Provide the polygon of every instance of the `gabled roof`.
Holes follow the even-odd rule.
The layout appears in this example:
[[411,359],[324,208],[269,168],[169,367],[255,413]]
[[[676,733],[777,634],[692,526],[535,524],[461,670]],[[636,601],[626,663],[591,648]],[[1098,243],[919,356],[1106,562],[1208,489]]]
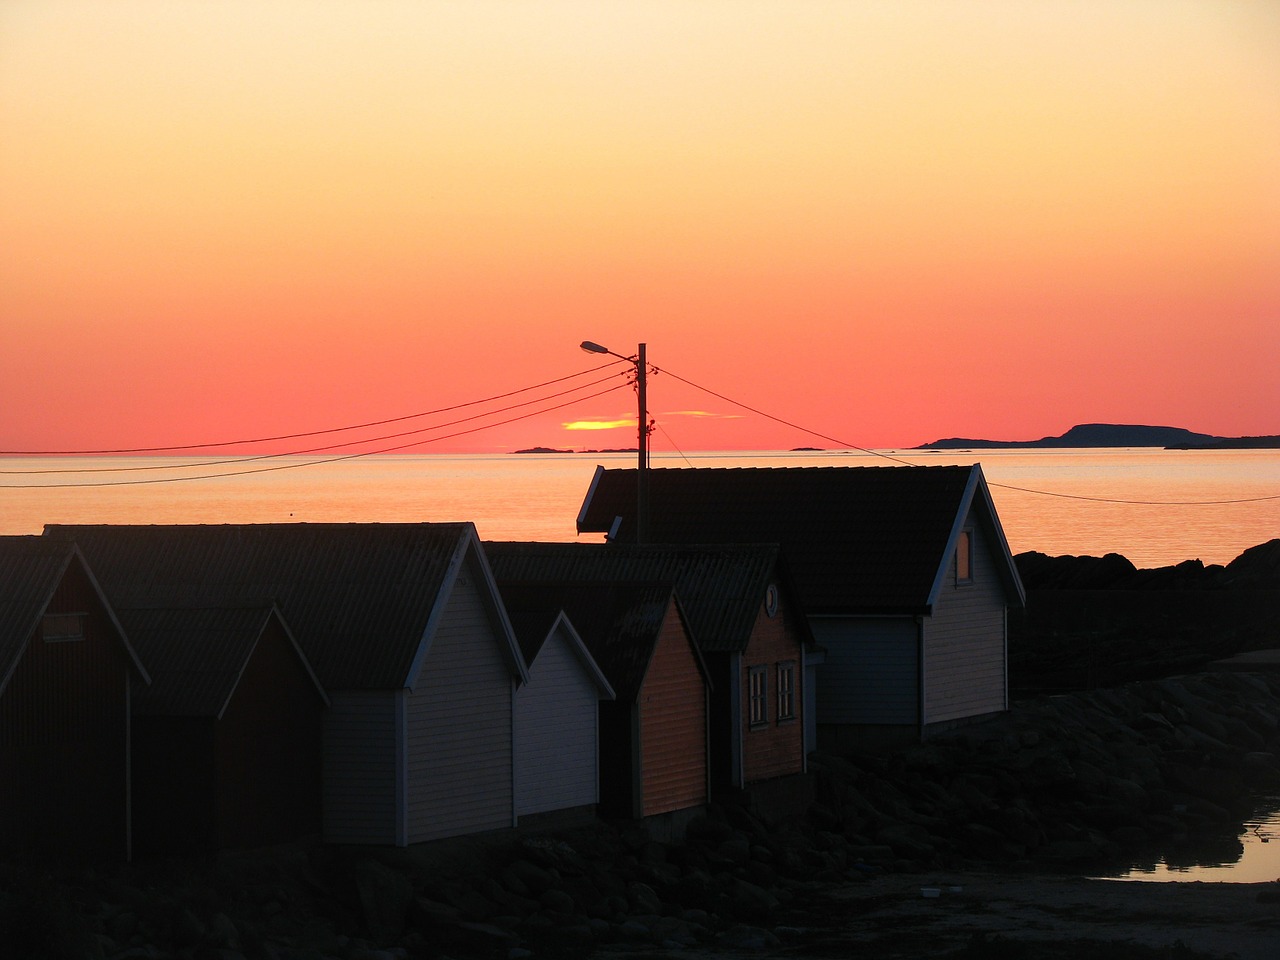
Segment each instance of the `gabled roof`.
[[779,579],[779,548],[773,544],[672,545],[592,543],[505,542],[486,541],[485,549],[496,578],[503,583],[504,598],[508,581],[671,581],[700,648],[705,652],[741,652],[746,650],[769,584]]
[[45,537],[74,539],[98,572],[107,594],[121,607],[264,601],[278,606],[326,690],[404,688],[412,685],[429,647],[441,611],[460,571],[468,565],[483,575],[481,590],[512,673],[524,681],[527,675],[472,523],[245,524],[239,525],[49,525]]
[[[531,618],[538,607],[546,614],[563,611],[613,689],[618,700],[632,702],[637,699],[660,636],[666,613],[675,599],[671,583],[599,582],[548,582],[499,583],[503,596],[510,596],[514,605]],[[705,679],[705,669],[698,660]]]
[[[993,546],[1010,603],[1023,603],[1023,590],[979,465],[966,466],[909,467],[675,468],[649,470],[647,539],[652,542],[778,542],[803,608],[811,615],[928,613],[935,601],[956,542],[971,507]],[[578,531],[608,533],[622,542],[635,540],[636,469],[607,470],[598,467],[578,518]]]
[[547,591],[518,584],[499,583],[499,589],[526,663],[531,671],[540,652],[552,637],[558,635],[564,638],[567,644],[601,692],[603,699],[615,699],[615,693],[607,678],[590,653],[580,635],[566,615],[553,601],[549,600]]
[[0,536],[0,692],[4,688],[40,622],[65,574],[72,565],[79,565],[97,596],[138,676],[146,683],[150,679],[82,554],[73,543],[55,542],[39,536]]
[[142,715],[184,716],[221,718],[265,630],[272,621],[279,625],[324,703],[329,701],[278,610],[271,604],[120,609],[119,615],[141,655],[150,666],[153,683],[147,689],[134,691],[133,712]]

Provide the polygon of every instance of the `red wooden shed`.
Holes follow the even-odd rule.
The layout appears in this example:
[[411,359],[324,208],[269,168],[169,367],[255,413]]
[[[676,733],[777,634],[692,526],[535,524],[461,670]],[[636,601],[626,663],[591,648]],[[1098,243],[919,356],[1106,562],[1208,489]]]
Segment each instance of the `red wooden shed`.
[[702,807],[708,801],[708,704],[710,683],[704,662],[689,632],[686,619],[670,583],[575,582],[501,583],[502,592],[527,611],[537,597],[550,609],[563,610],[615,692],[616,700],[600,701],[600,815],[619,819],[639,819]]
[[486,552],[499,581],[652,581],[672,582],[712,680],[709,720],[713,800],[763,782],[804,772],[810,744],[805,744],[806,696],[804,677],[807,661],[813,658],[811,635],[781,565],[776,544],[672,545],[598,543],[486,542]]

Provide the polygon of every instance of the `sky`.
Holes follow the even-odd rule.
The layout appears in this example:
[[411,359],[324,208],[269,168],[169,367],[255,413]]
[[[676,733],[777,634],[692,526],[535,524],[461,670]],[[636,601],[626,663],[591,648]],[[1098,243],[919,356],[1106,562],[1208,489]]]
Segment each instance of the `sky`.
[[[1151,423],[1228,436],[1280,434],[1280,5],[1266,0],[921,0],[902,2],[560,2],[6,0],[0,7],[0,451],[134,449],[295,435],[388,420],[364,433],[427,452],[495,452],[531,446],[609,448],[635,444],[636,400],[623,364],[578,349],[588,339],[630,358],[645,343],[654,451],[912,446],[948,436],[1036,439],[1084,422]],[[504,401],[457,407],[566,378]],[[312,439],[276,441],[272,449],[313,449]]]

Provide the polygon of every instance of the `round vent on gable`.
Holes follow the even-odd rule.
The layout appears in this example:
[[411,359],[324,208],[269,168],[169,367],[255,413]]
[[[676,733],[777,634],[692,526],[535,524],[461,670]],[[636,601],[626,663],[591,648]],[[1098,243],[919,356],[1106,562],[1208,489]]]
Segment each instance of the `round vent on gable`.
[[766,614],[770,617],[775,617],[778,605],[778,590],[775,584],[769,584],[766,590],[765,605]]

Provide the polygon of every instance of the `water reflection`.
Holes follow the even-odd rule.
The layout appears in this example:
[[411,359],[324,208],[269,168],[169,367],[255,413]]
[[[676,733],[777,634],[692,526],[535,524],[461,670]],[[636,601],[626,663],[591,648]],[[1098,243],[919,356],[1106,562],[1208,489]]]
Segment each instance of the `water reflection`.
[[1271,882],[1280,879],[1280,797],[1271,798],[1262,809],[1266,811],[1246,820],[1238,836],[1214,836],[1180,844],[1167,850],[1162,858],[1135,864],[1117,879],[1152,881],[1257,882]]

